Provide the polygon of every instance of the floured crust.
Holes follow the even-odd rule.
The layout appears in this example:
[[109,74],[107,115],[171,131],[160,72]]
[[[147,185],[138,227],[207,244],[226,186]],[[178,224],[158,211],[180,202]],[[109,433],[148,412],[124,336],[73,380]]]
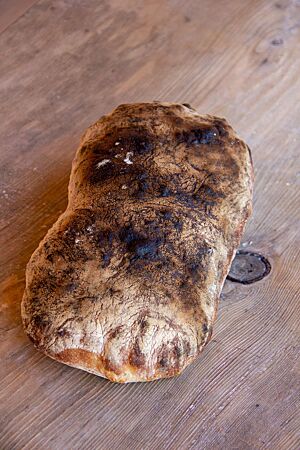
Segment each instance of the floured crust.
[[188,105],[153,102],[118,106],[110,115],[103,117],[86,131],[73,163],[69,186],[69,203],[67,209],[49,231],[29,261],[26,273],[26,287],[22,303],[22,316],[25,330],[38,349],[57,360],[118,382],[147,381],[177,375],[199,354],[211,335],[220,293],[251,209],[253,172],[249,149],[228,124],[225,119],[199,114]]

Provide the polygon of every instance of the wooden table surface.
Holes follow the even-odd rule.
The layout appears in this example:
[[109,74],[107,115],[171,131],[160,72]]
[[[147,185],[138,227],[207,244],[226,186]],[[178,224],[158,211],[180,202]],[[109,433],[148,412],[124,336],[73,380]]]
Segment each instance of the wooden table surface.
[[[1,225],[0,449],[62,449],[131,449],[300,449],[299,300],[300,154],[300,0],[38,0],[0,0],[0,50],[1,160],[0,171]],[[227,281],[221,297],[221,305],[213,339],[200,358],[178,378],[143,384],[117,385],[87,373],[57,363],[37,352],[21,330],[20,308],[26,263],[42,237],[66,206],[68,181],[72,159],[82,133],[88,125],[120,103],[153,100],[189,102],[201,112],[225,116],[252,148],[256,177],[253,215],[243,239],[243,248],[260,252],[268,258],[272,266],[270,275],[257,283],[247,286]]]

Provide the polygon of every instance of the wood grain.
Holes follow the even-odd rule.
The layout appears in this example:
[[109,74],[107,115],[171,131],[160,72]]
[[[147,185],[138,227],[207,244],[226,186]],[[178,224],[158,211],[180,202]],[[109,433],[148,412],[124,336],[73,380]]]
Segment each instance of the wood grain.
[[[1,227],[0,408],[0,448],[5,449],[255,449],[296,449],[300,447],[299,304],[299,272],[300,169],[299,164],[300,74],[300,3],[296,0],[219,0],[153,1],[40,0],[0,34],[1,163],[0,168]],[[267,278],[248,286],[227,282],[224,288],[214,338],[201,357],[178,378],[145,384],[115,385],[94,376],[56,363],[37,352],[22,331],[19,308],[24,286],[24,269],[32,251],[66,205],[70,165],[81,134],[88,125],[121,102],[156,100],[189,102],[200,111],[227,117],[252,149],[256,175],[254,213],[246,232],[243,248],[263,253],[272,263],[272,271]]]
[[25,13],[32,5],[38,1],[36,0],[0,0],[0,33],[3,31]]

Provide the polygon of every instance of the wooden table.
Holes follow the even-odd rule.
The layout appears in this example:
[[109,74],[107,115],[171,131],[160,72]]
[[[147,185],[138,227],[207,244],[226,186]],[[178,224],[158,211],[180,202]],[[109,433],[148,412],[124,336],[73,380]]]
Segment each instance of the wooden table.
[[[98,449],[103,450],[132,449],[300,449],[299,323],[300,319],[299,287],[300,169],[299,165],[300,109],[300,0],[105,0],[0,0],[1,187],[1,241],[0,450],[37,449]],[[88,125],[120,103],[153,100],[189,102],[201,112],[226,116],[252,149],[256,173],[254,213],[243,239],[243,248],[261,252],[273,265],[270,275],[257,283],[247,286],[227,281],[221,299],[221,305],[213,339],[200,358],[178,378],[144,384],[117,385],[78,370],[64,366],[38,353],[23,333],[20,318],[20,302],[24,286],[24,273],[26,262],[47,230],[66,206],[70,165],[81,134]]]

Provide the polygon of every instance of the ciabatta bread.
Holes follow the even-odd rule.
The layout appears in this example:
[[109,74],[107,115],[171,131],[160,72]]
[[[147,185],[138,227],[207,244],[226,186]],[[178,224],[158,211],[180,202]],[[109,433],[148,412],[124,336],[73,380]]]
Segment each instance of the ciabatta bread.
[[207,115],[200,115],[188,105],[155,102],[123,105],[103,117],[86,131],[73,163],[69,187],[69,203],[66,210],[48,232],[31,258],[26,271],[26,288],[22,304],[22,315],[25,330],[37,348],[56,360],[118,382],[148,381],[177,375],[197,357],[211,336],[221,290],[251,210],[253,169],[249,149],[224,119]]

